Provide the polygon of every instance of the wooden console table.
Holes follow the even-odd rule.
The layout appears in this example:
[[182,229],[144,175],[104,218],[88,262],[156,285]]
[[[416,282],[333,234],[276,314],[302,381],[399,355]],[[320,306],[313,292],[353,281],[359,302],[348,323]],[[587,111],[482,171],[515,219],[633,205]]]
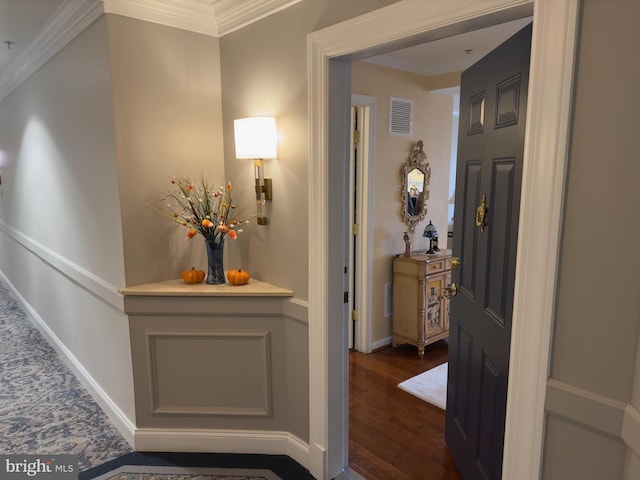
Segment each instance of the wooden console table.
[[437,254],[414,253],[410,257],[398,256],[393,259],[393,334],[392,345],[396,347],[402,344],[409,344],[417,346],[420,359],[424,356],[425,345],[447,337],[449,332],[449,299],[443,295],[444,288],[451,284],[451,251],[444,250]]

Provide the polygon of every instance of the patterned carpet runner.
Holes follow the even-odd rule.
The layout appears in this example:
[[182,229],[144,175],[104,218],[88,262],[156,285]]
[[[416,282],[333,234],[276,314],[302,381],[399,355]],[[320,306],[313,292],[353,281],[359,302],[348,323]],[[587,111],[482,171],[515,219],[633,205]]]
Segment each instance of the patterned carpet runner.
[[131,448],[90,395],[30,321],[17,298],[5,283],[0,280],[0,453],[5,455],[14,454],[78,454],[78,466],[81,471],[129,452]]

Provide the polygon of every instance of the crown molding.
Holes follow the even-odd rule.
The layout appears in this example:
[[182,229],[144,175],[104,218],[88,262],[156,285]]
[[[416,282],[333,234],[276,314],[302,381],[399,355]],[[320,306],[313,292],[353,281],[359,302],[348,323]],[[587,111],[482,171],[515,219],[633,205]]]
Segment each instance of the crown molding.
[[48,21],[38,35],[0,74],[0,102],[3,99],[93,22],[104,13],[115,14],[207,35],[218,37],[236,30],[300,2],[300,0],[111,0],[66,0]]
[[219,36],[225,35],[293,5],[298,3],[303,0],[209,0],[212,4],[218,28]]
[[7,67],[4,71],[0,72],[0,101],[63,48],[74,38],[100,16],[103,12],[102,0],[68,0],[58,9],[36,37]]
[[116,14],[145,21],[217,37],[219,36],[218,29],[212,6],[209,2],[197,0],[137,0],[133,2],[129,0],[103,0],[105,13]]
[[137,0],[133,2],[129,0],[103,0],[105,13],[116,14],[212,36],[219,37],[243,27],[297,3],[302,0]]

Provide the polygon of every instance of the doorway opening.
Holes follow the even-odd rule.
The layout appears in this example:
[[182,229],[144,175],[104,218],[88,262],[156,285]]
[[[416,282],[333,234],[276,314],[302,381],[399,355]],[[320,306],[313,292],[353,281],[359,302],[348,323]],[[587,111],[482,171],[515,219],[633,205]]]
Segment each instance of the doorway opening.
[[[443,41],[413,47],[351,63],[351,91],[366,93],[379,103],[381,113],[373,127],[381,158],[372,160],[371,183],[363,182],[358,176],[359,150],[351,146],[351,185],[355,185],[355,191],[376,190],[373,205],[359,213],[360,202],[353,199],[346,210],[354,213],[351,218],[362,219],[362,214],[370,216],[373,233],[369,238],[374,246],[371,284],[378,297],[366,317],[359,316],[360,323],[376,324],[373,348],[356,350],[367,353],[392,345],[391,336],[380,337],[380,331],[397,332],[396,323],[391,324],[391,309],[387,302],[386,287],[394,282],[391,265],[393,258],[402,253],[402,239],[397,233],[407,229],[399,213],[409,185],[402,186],[400,175],[414,142],[424,139],[424,149],[432,173],[427,204],[428,214],[420,223],[414,217],[410,227],[417,223],[414,233],[410,233],[414,251],[424,251],[429,247],[427,239],[422,238],[423,228],[433,220],[443,234],[440,249],[452,249],[447,233],[451,231],[452,205],[455,177],[460,70],[451,72],[435,64],[421,65],[425,58],[437,56],[434,50],[447,51],[449,43],[462,44],[463,40],[451,36]],[[436,346],[430,339],[425,360],[416,359],[418,349],[407,348],[389,349],[378,353],[376,361],[352,354],[349,359],[350,409],[350,466],[377,479],[367,465],[376,464],[380,479],[394,467],[395,455],[407,454],[417,444],[422,445],[424,455],[430,459],[420,463],[418,455],[408,456],[402,464],[411,472],[419,472],[423,467],[432,472],[442,469],[449,478],[458,478],[444,444],[444,412],[436,409],[429,410],[414,399],[407,399],[404,392],[394,390],[398,384],[446,362],[448,348],[445,341]],[[455,64],[462,70],[474,63],[529,22],[530,17],[466,35],[468,44],[476,46],[478,52],[473,57],[461,49],[462,60],[450,60],[448,65]],[[401,136],[392,134],[387,109],[391,107],[389,99],[400,96],[408,98],[415,112],[412,116],[412,133]],[[413,423],[423,425],[415,429],[402,427],[405,422],[399,420],[396,426],[384,420],[399,413],[392,406],[387,411],[369,394],[377,388],[372,383],[372,378],[380,382],[378,394],[388,400],[388,405],[414,402]],[[374,435],[376,423],[369,424],[362,416],[364,410],[380,420],[378,433]],[[405,62],[403,68],[394,67],[396,58],[416,58],[414,63]],[[352,98],[351,126],[358,117],[357,102]],[[429,311],[431,315],[445,315],[439,295],[435,303],[439,313]],[[393,372],[406,367],[402,378]],[[433,464],[432,458],[441,458],[442,465]],[[386,438],[387,443],[381,444],[377,438]],[[364,261],[356,257],[355,267]],[[379,372],[367,369],[377,365]],[[358,429],[366,430],[370,435],[363,435]],[[354,290],[353,299],[358,298],[358,291]]]
[[[344,164],[336,162],[348,154],[347,124],[350,95],[344,87],[349,77],[348,62],[357,58],[357,52],[373,52],[426,41],[485,26],[531,15],[534,1],[510,2],[491,0],[480,5],[471,0],[460,0],[455,6],[406,0],[364,16],[315,32],[309,36],[310,154],[310,262],[309,319],[310,391],[309,468],[319,479],[338,476],[347,463],[347,390],[348,386],[347,327],[342,321],[343,271],[343,242],[348,223],[337,220],[343,207]],[[548,358],[540,353],[548,351],[551,328],[565,171],[578,2],[552,2],[535,0],[531,97],[535,99],[529,109],[521,213],[514,315],[514,356],[510,373],[504,473],[507,478],[532,478],[537,476],[541,454],[545,383]],[[531,431],[526,438],[516,435],[516,431]],[[525,315],[538,321],[524,322]]]

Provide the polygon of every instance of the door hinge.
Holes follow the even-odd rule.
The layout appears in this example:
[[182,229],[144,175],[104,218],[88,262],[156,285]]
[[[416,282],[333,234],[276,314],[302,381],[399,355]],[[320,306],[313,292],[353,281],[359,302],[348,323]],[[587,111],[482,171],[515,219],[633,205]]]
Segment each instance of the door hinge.
[[353,133],[353,142],[356,146],[357,145],[360,143],[361,139],[361,133],[357,130],[356,129]]
[[344,293],[344,302],[345,304],[349,302],[349,293],[350,292],[346,291]]
[[359,314],[357,310],[352,310],[352,321],[358,321],[359,319]]
[[353,224],[352,227],[352,235],[358,235],[359,233],[359,224]]

